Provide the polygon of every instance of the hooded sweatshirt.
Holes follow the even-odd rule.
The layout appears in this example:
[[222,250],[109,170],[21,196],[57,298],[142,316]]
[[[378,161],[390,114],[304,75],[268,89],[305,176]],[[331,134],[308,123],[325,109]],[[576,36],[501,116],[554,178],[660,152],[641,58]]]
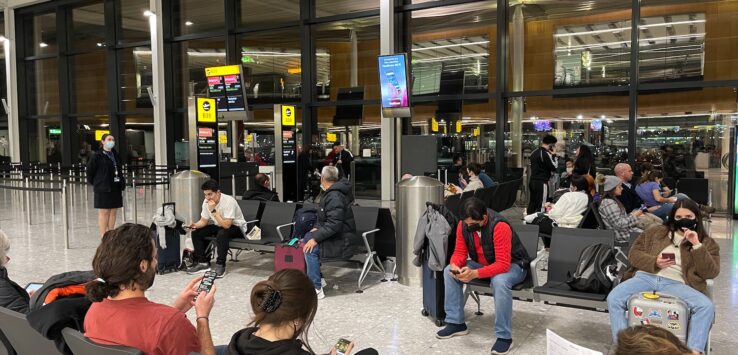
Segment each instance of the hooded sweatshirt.
[[299,340],[282,340],[273,342],[259,337],[254,334],[259,328],[254,327],[243,329],[234,334],[228,346],[228,355],[310,355],[310,353],[302,348],[303,343]]

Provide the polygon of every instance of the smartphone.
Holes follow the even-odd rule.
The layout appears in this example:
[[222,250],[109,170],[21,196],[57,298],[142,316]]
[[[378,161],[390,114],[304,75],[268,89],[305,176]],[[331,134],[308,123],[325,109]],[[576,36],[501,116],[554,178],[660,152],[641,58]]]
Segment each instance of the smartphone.
[[670,261],[675,261],[675,253],[662,253],[662,258],[672,260]]
[[29,294],[38,290],[43,286],[43,283],[39,283],[31,282],[33,283],[28,283],[25,287],[26,292]]
[[[200,293],[204,291],[209,293],[212,288],[213,285],[216,278],[216,272],[213,270],[208,270],[204,275],[202,280],[201,281],[197,290],[197,294],[199,295]],[[197,296],[195,296],[195,301],[197,298]]]
[[640,209],[642,212],[646,212],[648,211],[648,207],[644,205],[642,205]]
[[460,274],[460,270],[452,269],[450,269],[451,273],[455,275],[459,275]]
[[340,338],[337,342],[335,346],[336,352],[337,355],[345,355],[345,354],[348,350],[351,343],[348,339]]

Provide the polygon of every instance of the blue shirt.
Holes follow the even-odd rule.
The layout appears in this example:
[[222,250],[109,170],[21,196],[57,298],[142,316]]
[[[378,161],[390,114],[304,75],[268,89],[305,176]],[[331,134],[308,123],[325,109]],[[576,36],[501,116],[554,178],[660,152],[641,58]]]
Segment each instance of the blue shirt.
[[653,195],[653,191],[656,190],[660,193],[661,189],[659,184],[654,181],[648,181],[637,186],[635,190],[638,195],[647,207],[659,206],[661,204],[657,202]]
[[480,173],[479,177],[483,184],[484,188],[488,188],[494,186],[495,184],[492,178],[490,177],[485,173]]

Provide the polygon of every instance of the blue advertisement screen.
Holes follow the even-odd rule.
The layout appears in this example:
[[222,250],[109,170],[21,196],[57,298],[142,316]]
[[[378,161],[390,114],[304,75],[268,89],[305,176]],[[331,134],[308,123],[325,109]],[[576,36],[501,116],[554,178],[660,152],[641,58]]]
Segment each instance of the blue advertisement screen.
[[383,108],[409,108],[407,80],[407,68],[405,54],[396,54],[398,55],[379,56],[379,71],[381,90]]

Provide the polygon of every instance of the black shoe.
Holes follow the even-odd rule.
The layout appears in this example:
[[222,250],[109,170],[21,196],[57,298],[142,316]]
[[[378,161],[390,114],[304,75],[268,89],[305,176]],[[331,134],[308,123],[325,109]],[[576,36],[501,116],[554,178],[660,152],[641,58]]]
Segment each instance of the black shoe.
[[190,274],[196,274],[203,273],[210,270],[210,265],[207,263],[198,263],[187,269],[187,273]]
[[226,274],[225,265],[223,265],[217,264],[215,268],[216,278],[222,278]]
[[510,350],[512,347],[513,343],[512,339],[504,339],[498,338],[493,346],[491,350],[491,354],[508,354]]
[[467,335],[469,332],[466,324],[459,324],[447,323],[446,327],[437,332],[436,337],[439,339],[448,339],[456,336],[460,336]]

